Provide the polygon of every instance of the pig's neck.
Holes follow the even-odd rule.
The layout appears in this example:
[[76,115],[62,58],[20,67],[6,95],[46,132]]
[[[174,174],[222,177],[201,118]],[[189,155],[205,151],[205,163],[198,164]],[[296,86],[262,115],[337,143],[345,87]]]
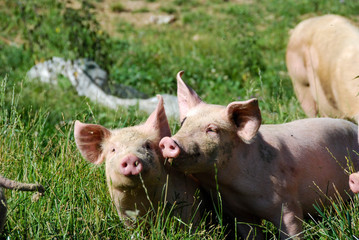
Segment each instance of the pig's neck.
[[224,186],[229,185],[233,186],[233,181],[238,181],[242,189],[254,186],[251,184],[247,184],[249,179],[258,177],[258,169],[262,168],[266,160],[265,157],[271,155],[271,147],[268,143],[264,141],[260,133],[251,144],[247,144],[241,141],[239,141],[231,150],[230,159],[224,163],[220,165],[218,164],[213,167],[212,171],[208,171],[203,173],[199,173],[193,174],[199,181],[202,185],[207,186],[212,189],[216,189],[216,185]]
[[126,221],[127,218],[131,218],[137,214],[137,216],[144,216],[147,212],[152,210],[157,212],[158,204],[161,198],[161,193],[162,189],[157,184],[153,185],[149,184],[145,184],[145,189],[142,184],[137,187],[125,190],[123,189],[119,189],[112,187],[109,188],[110,193],[113,201],[120,216],[127,223],[131,221]]
[[[184,174],[173,169],[171,169],[161,174],[161,180],[155,184],[145,184],[146,190],[141,186],[140,187],[128,190],[122,190],[114,188],[110,188],[110,192],[113,200],[118,212],[122,219],[125,219],[138,212],[138,216],[144,216],[150,209],[156,214],[160,203],[163,207],[166,202],[166,207],[171,208],[173,204],[176,204],[176,208],[180,214],[182,220],[188,222],[192,216],[192,209],[197,207],[200,200],[197,202],[194,201],[194,196],[196,192],[198,185],[193,178],[189,177]],[[193,209],[194,213],[196,209]]]
[[[262,178],[261,174],[268,169],[274,160],[276,150],[271,145],[265,141],[260,133],[259,133],[253,142],[249,144],[242,142],[238,142],[237,146],[232,149],[231,158],[227,163],[217,167],[217,169],[209,173],[198,173],[194,175],[205,189],[210,192],[212,196],[218,196],[217,190],[218,188],[224,205],[230,206],[229,209],[247,210],[246,204],[248,199],[253,199],[260,198],[261,191],[257,189],[263,187]],[[233,199],[233,194],[236,194],[236,199]]]
[[[199,187],[198,183],[192,176],[188,176],[181,172],[180,172],[173,168],[167,169],[166,183],[168,183],[166,199],[167,203],[171,206],[171,205],[176,204],[176,208],[177,213],[174,214],[180,213],[181,219],[188,223],[192,216],[192,213],[197,212],[199,213],[201,211],[196,211],[199,205],[202,200],[200,193],[197,194],[196,192]],[[194,219],[198,221],[198,213]]]

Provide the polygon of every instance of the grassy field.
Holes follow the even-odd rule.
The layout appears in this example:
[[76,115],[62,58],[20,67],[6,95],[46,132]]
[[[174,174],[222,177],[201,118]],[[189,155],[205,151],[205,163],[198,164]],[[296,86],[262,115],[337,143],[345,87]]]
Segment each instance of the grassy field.
[[[232,0],[228,1],[212,0],[176,0],[118,1],[100,0],[84,1],[20,0],[0,0],[0,174],[12,179],[24,182],[38,182],[46,187],[46,194],[36,202],[31,201],[31,193],[11,191],[6,191],[8,202],[8,216],[2,238],[15,239],[155,239],[222,239],[224,226],[212,226],[209,230],[202,227],[194,231],[188,226],[183,227],[177,219],[161,219],[151,222],[149,231],[145,232],[141,225],[131,230],[126,229],[120,221],[108,193],[103,166],[97,167],[88,164],[80,155],[73,138],[73,123],[76,119],[90,123],[98,123],[110,128],[131,126],[143,121],[148,117],[134,108],[112,111],[77,95],[74,89],[67,84],[56,87],[25,80],[26,72],[35,64],[55,56],[73,59],[87,57],[93,59],[102,67],[108,71],[111,81],[132,86],[152,96],[158,93],[176,94],[175,74],[180,70],[185,70],[184,80],[195,89],[200,96],[209,103],[226,104],[234,100],[258,97],[264,123],[281,123],[306,117],[295,96],[285,66],[285,51],[289,30],[302,20],[312,16],[333,13],[346,16],[359,23],[359,0]],[[304,239],[359,239],[359,200],[357,196],[345,203],[339,199],[332,200],[332,208],[318,208],[318,213],[322,218],[304,222]],[[173,23],[164,25],[146,24],[146,20],[152,14],[174,14],[177,20]],[[270,223],[262,222],[269,240],[279,238],[276,230]],[[178,123],[172,119],[170,125],[174,133],[178,128]]]

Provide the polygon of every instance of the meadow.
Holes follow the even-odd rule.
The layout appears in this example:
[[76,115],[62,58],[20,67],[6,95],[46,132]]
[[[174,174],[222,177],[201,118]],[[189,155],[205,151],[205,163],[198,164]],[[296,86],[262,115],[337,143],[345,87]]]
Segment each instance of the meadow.
[[[65,78],[57,87],[26,80],[26,72],[35,64],[56,56],[68,59],[87,58],[95,60],[100,66],[108,71],[111,82],[129,85],[151,96],[163,93],[176,94],[176,73],[181,70],[185,71],[183,78],[206,102],[223,105],[239,99],[258,98],[264,123],[282,123],[306,117],[295,96],[285,65],[285,51],[290,29],[308,17],[330,13],[346,16],[355,22],[359,22],[359,0],[228,0],[153,0],[139,1],[80,0],[76,1],[48,0],[0,0],[0,174],[17,181],[42,183],[47,191],[36,203],[31,201],[32,194],[27,192],[6,191],[8,203],[8,218],[1,238],[10,239],[224,239],[226,227],[221,224],[195,229],[190,224],[185,225],[179,219],[163,216],[151,221],[149,232],[140,224],[133,229],[127,229],[120,221],[107,189],[104,167],[93,166],[83,159],[76,147],[73,135],[73,120],[100,124],[110,128],[131,126],[143,122],[148,116],[135,108],[110,110],[83,97],[79,97]],[[331,207],[317,206],[319,218],[314,217],[304,222],[304,239],[359,239],[359,200],[356,196],[344,203],[340,198],[330,199]],[[173,14],[176,19],[173,23],[161,25],[143,23],[142,19],[151,14]],[[269,223],[264,221],[262,225],[268,239],[278,239],[278,231]],[[178,130],[180,124],[174,119],[169,119],[173,134]]]

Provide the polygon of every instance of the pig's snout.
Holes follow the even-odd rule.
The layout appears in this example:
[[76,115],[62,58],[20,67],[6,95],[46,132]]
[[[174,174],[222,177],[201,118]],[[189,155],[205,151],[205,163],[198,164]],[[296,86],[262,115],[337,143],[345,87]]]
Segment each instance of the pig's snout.
[[159,146],[162,151],[162,153],[163,157],[168,158],[176,158],[180,153],[180,148],[178,145],[172,138],[168,137],[165,137],[160,141]]
[[143,167],[141,160],[136,156],[131,154],[123,158],[120,162],[120,170],[119,168],[120,173],[126,176],[137,175],[142,171]]
[[349,179],[349,183],[350,189],[351,189],[353,193],[359,193],[359,173],[354,173],[350,175]]

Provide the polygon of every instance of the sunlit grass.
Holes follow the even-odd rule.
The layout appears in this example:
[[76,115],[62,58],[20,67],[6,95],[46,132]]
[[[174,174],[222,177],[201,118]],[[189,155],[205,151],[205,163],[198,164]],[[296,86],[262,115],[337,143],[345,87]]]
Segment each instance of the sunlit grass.
[[[136,108],[109,110],[77,95],[74,89],[65,84],[57,87],[29,81],[25,78],[26,71],[37,62],[56,56],[73,59],[87,56],[79,55],[80,51],[69,44],[69,33],[77,33],[62,21],[63,3],[46,0],[32,1],[0,1],[0,36],[17,42],[9,44],[0,39],[0,174],[12,179],[24,182],[38,182],[46,187],[46,194],[36,202],[31,202],[32,193],[11,191],[6,191],[9,209],[7,222],[2,236],[12,239],[132,239],[221,239],[225,236],[224,227],[217,223],[206,227],[203,220],[198,229],[175,218],[162,214],[161,208],[156,210],[152,216],[148,215],[149,228],[145,231],[144,223],[140,222],[132,229],[127,229],[120,221],[107,189],[104,168],[90,165],[80,155],[73,140],[73,121],[77,119],[84,122],[101,124],[110,128],[125,127],[138,124],[147,118],[146,114],[138,112]],[[108,38],[110,49],[92,49],[88,50],[108,53],[108,62],[114,62],[109,66],[102,66],[108,68],[111,81],[130,85],[151,96],[160,93],[176,94],[175,74],[181,70],[186,70],[183,79],[196,90],[201,97],[209,103],[221,104],[258,97],[264,123],[282,123],[305,117],[293,91],[285,66],[284,57],[288,32],[301,20],[311,16],[332,13],[342,14],[356,21],[359,10],[359,2],[355,0],[340,1],[336,0],[325,1],[291,0],[243,1],[248,3],[241,5],[234,1],[220,1],[178,0],[162,2],[152,1],[160,4],[159,11],[176,14],[177,20],[173,24],[137,26],[123,21],[114,24],[121,39]],[[356,196],[345,203],[341,198],[332,199],[330,208],[318,204],[318,214],[322,217],[307,220],[304,225],[304,239],[359,239],[359,200]],[[263,222],[262,227],[267,234],[267,239],[277,239],[278,233],[271,223]],[[171,119],[170,126],[173,133],[178,130],[179,124]],[[94,36],[90,34],[82,34],[78,29],[79,36]],[[34,11],[42,15],[42,19],[38,19]],[[42,27],[31,32],[39,23]],[[21,15],[20,4],[26,16]],[[143,8],[143,12],[151,11],[150,8]],[[30,38],[35,46],[29,46]],[[24,21],[25,16],[32,21]]]

